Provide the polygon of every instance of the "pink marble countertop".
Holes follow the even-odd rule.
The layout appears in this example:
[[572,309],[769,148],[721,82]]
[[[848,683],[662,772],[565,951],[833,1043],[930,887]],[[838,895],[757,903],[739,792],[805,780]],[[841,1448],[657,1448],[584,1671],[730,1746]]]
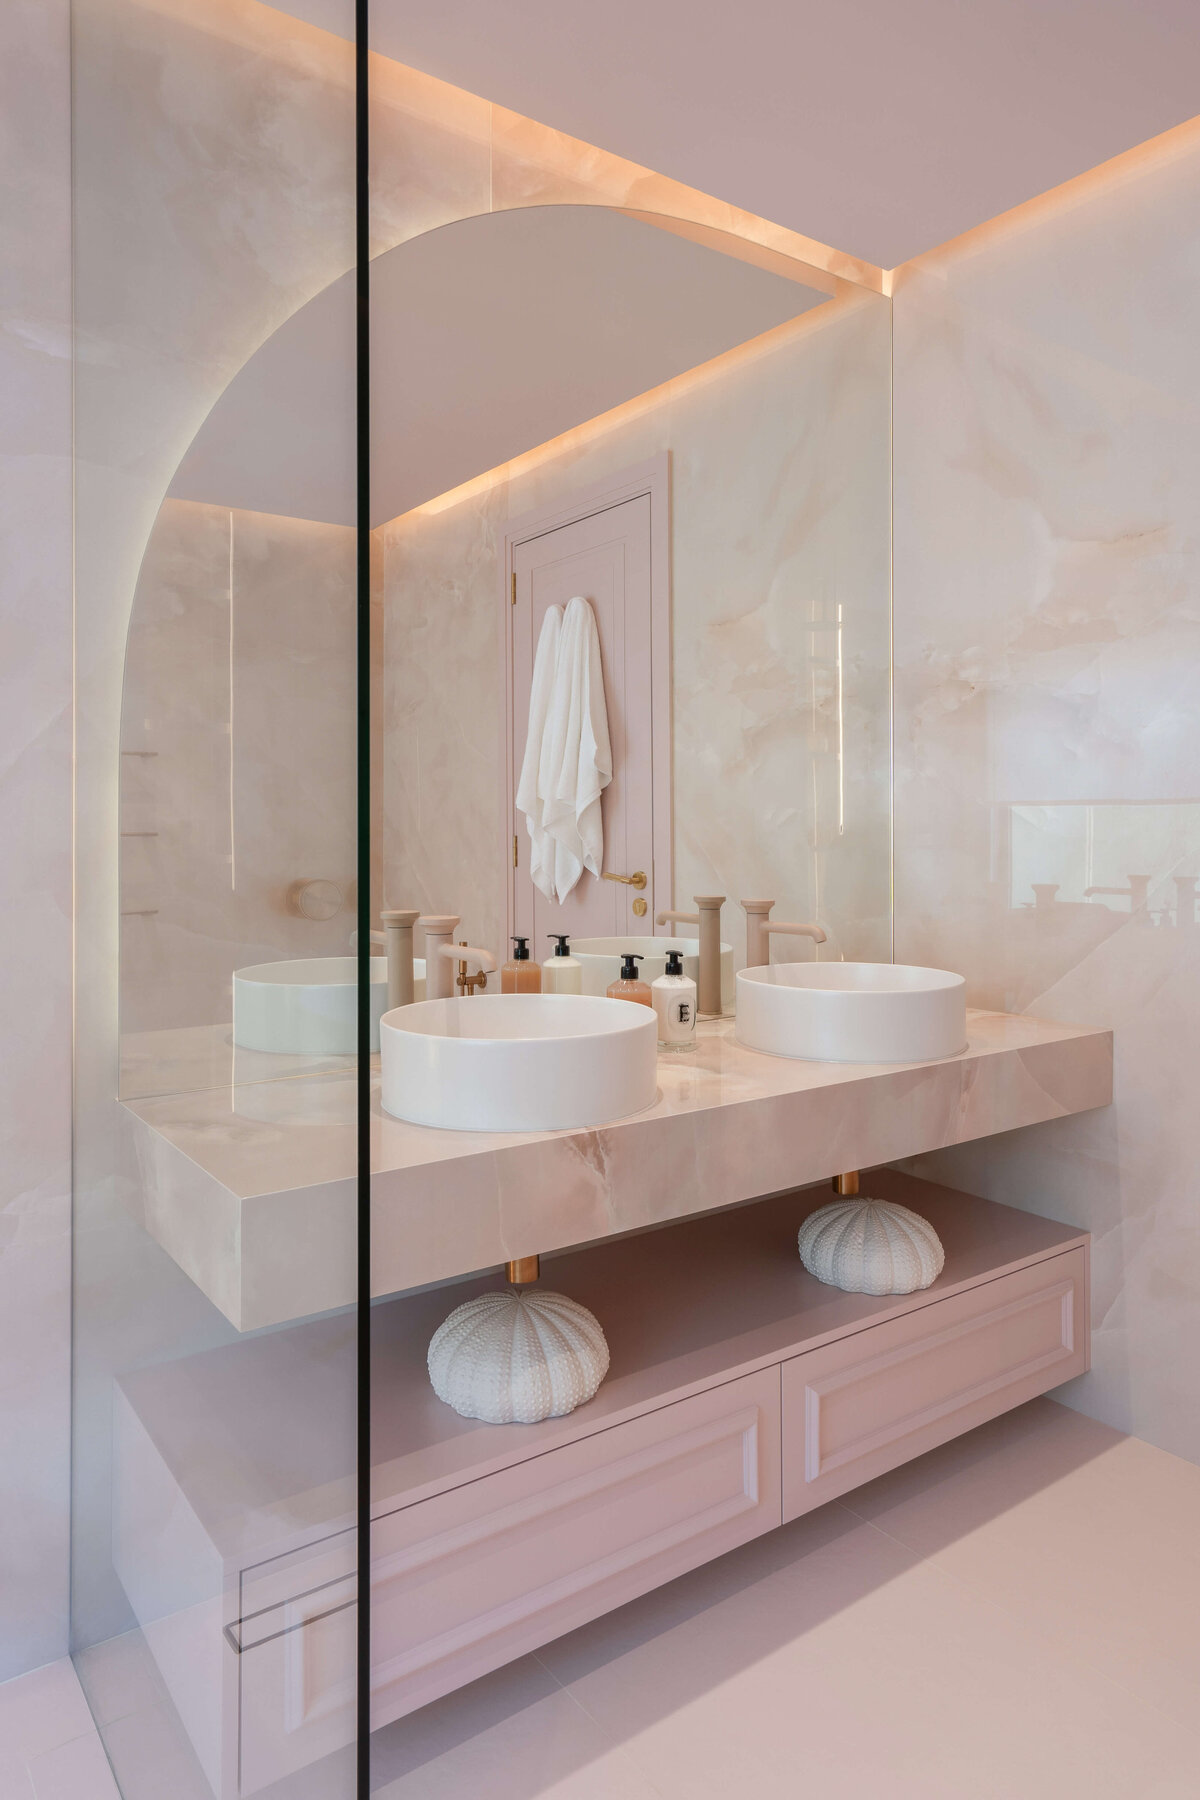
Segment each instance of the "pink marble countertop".
[[[510,1257],[555,1250],[782,1190],[848,1169],[882,1163],[1104,1105],[1112,1098],[1112,1034],[1013,1015],[971,1012],[968,1047],[957,1057],[916,1065],[829,1064],[770,1057],[737,1044],[731,1018],[702,1024],[694,1056],[660,1058],[658,1102],[640,1114],[591,1130],[502,1134],[448,1132],[410,1125],[382,1113],[373,1081],[373,1292],[392,1293],[486,1269]],[[129,1102],[142,1176],[141,1221],[241,1330],[347,1305],[354,1299],[356,1077],[348,1069],[156,1097]]]

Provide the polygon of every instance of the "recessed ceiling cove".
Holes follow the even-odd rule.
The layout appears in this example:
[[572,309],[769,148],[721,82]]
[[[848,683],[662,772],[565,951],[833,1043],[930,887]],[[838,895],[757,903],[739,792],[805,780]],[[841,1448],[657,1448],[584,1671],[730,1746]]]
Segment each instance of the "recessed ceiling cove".
[[[748,247],[729,239],[731,254],[702,242],[624,212],[593,206],[550,206],[491,213],[454,222],[387,251],[371,264],[372,396],[372,524],[385,522],[819,305],[834,291],[834,281],[797,265],[797,279],[741,258]],[[260,347],[218,399],[176,473],[171,497],[350,526],[355,521],[354,352],[355,299],[352,270],[299,310]]]
[[[885,269],[899,264],[1194,116],[1200,91],[1200,19],[1195,0],[750,0],[607,0],[603,7],[569,0],[371,0],[371,43],[379,52]],[[291,0],[285,9],[336,32],[349,29],[347,0]]]

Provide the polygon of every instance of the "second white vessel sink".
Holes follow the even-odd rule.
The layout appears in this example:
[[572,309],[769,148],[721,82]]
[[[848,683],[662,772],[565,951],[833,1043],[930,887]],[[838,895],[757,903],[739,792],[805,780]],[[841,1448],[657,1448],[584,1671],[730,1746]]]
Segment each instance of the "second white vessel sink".
[[386,1012],[381,1020],[382,1106],[386,1112],[413,1123],[447,1129],[501,1132],[579,1128],[603,1124],[650,1107],[657,1097],[657,1021],[652,1009],[626,1001],[582,995],[486,995],[432,1000]]
[[[233,1042],[240,1048],[266,1052],[321,1057],[355,1054],[357,1046],[357,959],[353,956],[281,960],[236,970],[233,980]],[[387,973],[385,957],[371,957],[371,1050],[379,1050],[379,1020],[386,1007]],[[414,959],[414,983],[417,995],[423,998],[425,969],[422,959]]]
[[964,978],[949,972],[907,965],[832,963],[784,963],[739,971],[737,978],[737,1037],[745,1046],[779,1056],[837,1062],[916,1062],[961,1054],[967,1044]]

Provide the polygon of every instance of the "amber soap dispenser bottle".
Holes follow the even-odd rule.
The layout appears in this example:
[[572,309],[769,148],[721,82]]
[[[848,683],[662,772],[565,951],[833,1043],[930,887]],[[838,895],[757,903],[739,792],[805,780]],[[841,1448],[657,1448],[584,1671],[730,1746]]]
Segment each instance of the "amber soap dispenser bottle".
[[501,967],[501,994],[540,993],[542,986],[542,972],[539,964],[531,960],[528,937],[514,936],[512,941],[514,946],[513,956]]
[[633,953],[622,953],[623,960],[620,977],[609,985],[606,991],[608,997],[635,1002],[653,1008],[654,1003],[651,988],[640,979],[635,965],[644,959]]

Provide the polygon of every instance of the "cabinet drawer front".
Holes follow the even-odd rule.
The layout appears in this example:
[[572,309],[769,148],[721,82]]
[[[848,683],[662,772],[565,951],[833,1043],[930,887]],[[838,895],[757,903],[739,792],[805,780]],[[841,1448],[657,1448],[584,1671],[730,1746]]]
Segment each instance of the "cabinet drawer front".
[[784,1518],[790,1519],[1083,1372],[1087,1365],[1087,1252],[1081,1247],[784,1362],[782,1376],[784,1443]]
[[[248,1796],[353,1742],[355,1725],[356,1619],[355,1533],[346,1531],[305,1551],[263,1564],[242,1576],[242,1617],[226,1636],[238,1655],[239,1711],[238,1793]],[[329,1800],[349,1800],[353,1793],[353,1757],[347,1757],[343,1766],[327,1770]]]
[[664,1408],[385,1517],[374,1528],[372,1573],[373,1723],[381,1725],[780,1523],[779,1372],[775,1367]]

